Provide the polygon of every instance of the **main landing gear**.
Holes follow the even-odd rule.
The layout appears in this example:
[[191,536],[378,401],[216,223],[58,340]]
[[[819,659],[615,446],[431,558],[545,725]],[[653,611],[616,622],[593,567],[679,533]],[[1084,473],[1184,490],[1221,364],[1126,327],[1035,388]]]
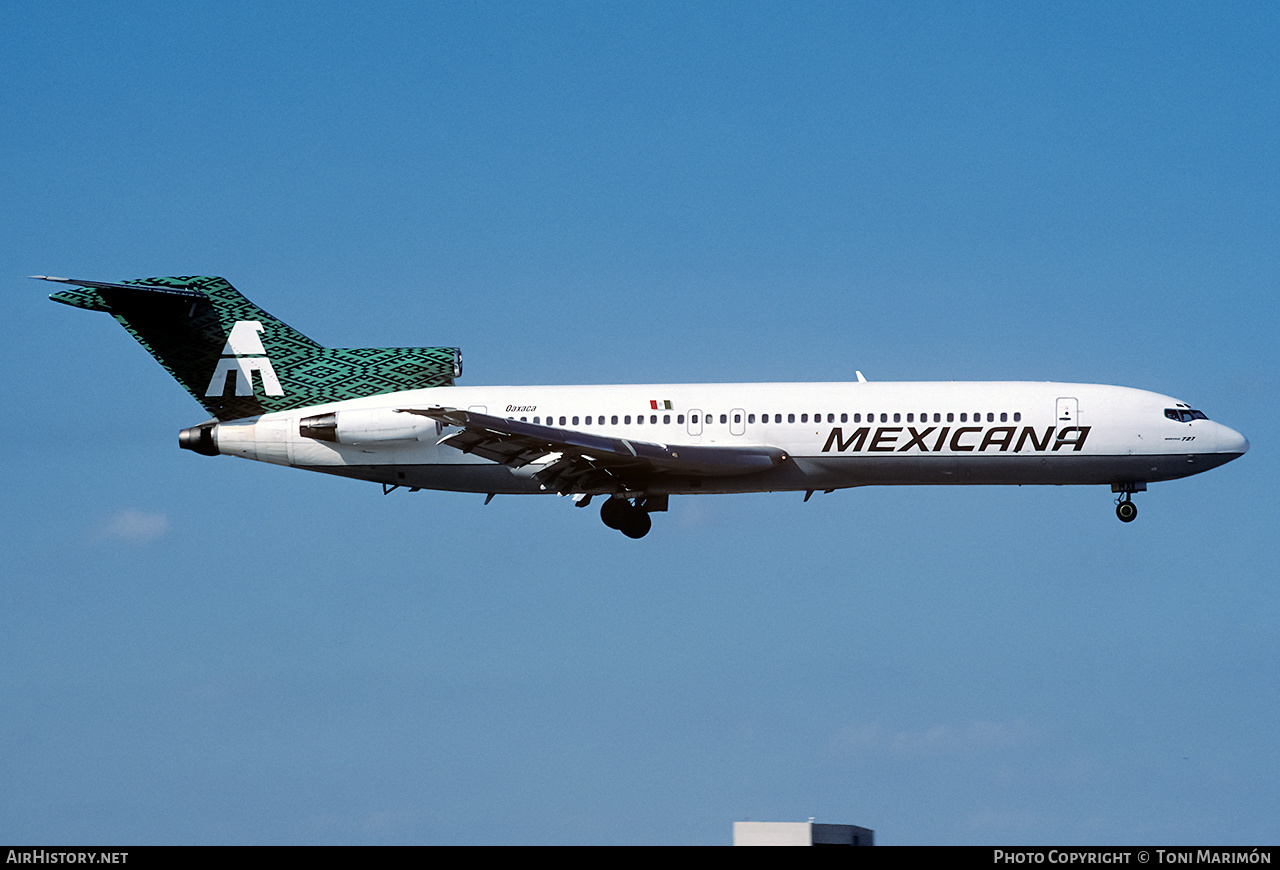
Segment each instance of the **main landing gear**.
[[1116,513],[1119,520],[1125,523],[1129,523],[1135,520],[1138,512],[1137,507],[1132,501],[1132,493],[1146,490],[1146,482],[1129,482],[1131,483],[1112,484],[1112,491],[1120,494],[1116,501]]
[[607,498],[601,508],[601,518],[606,526],[620,531],[629,538],[638,539],[644,537],[652,528],[652,521],[649,514],[654,511],[665,511],[667,508],[665,495],[654,498],[637,498],[630,501],[624,498]]

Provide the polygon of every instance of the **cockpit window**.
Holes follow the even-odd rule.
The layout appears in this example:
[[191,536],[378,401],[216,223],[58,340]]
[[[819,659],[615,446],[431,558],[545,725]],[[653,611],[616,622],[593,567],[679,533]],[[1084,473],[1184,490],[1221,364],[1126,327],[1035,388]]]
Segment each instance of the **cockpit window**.
[[1196,420],[1208,420],[1207,416],[1202,412],[1198,410],[1175,408],[1164,409],[1165,417],[1174,421],[1187,423]]

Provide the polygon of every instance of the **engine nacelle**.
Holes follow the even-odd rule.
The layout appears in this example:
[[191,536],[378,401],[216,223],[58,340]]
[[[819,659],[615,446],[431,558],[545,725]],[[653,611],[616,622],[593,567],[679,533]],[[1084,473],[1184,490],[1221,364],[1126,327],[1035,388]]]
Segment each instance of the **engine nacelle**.
[[438,424],[433,420],[415,414],[399,413],[389,407],[369,410],[344,410],[305,417],[299,421],[299,435],[306,438],[350,445],[404,441],[416,441],[425,436],[435,436],[439,434]]

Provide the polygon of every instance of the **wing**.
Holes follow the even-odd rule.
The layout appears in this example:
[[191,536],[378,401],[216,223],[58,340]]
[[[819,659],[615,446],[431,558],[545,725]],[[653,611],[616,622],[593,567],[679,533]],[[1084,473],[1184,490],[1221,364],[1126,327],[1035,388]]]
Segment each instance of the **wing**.
[[536,465],[545,466],[532,474],[544,489],[562,494],[575,493],[605,494],[643,489],[645,481],[656,475],[675,474],[711,477],[764,472],[789,460],[787,454],[779,448],[763,446],[733,447],[664,444],[611,437],[540,425],[463,410],[437,407],[425,409],[395,409],[399,412],[428,417],[446,425],[461,427],[461,431],[445,435],[438,443],[514,468]]

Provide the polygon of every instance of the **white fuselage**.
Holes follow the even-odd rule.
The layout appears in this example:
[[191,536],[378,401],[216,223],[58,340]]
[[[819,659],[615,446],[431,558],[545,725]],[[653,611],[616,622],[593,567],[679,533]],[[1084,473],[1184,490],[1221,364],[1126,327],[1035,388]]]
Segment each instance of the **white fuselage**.
[[[533,478],[530,466],[511,468],[437,443],[452,428],[397,409],[451,408],[593,434],[664,445],[767,446],[784,450],[789,460],[767,471],[719,476],[655,475],[644,487],[649,494],[827,490],[864,485],[931,484],[1139,484],[1188,476],[1220,465],[1248,451],[1248,441],[1232,429],[1202,417],[1184,422],[1165,413],[1189,406],[1165,395],[1117,386],[1036,382],[854,382],[818,383],[443,387],[386,394],[220,423],[215,429],[219,453],[396,485],[484,493],[535,493],[544,491]],[[322,413],[338,413],[338,441],[318,440],[300,433],[301,420]]]

